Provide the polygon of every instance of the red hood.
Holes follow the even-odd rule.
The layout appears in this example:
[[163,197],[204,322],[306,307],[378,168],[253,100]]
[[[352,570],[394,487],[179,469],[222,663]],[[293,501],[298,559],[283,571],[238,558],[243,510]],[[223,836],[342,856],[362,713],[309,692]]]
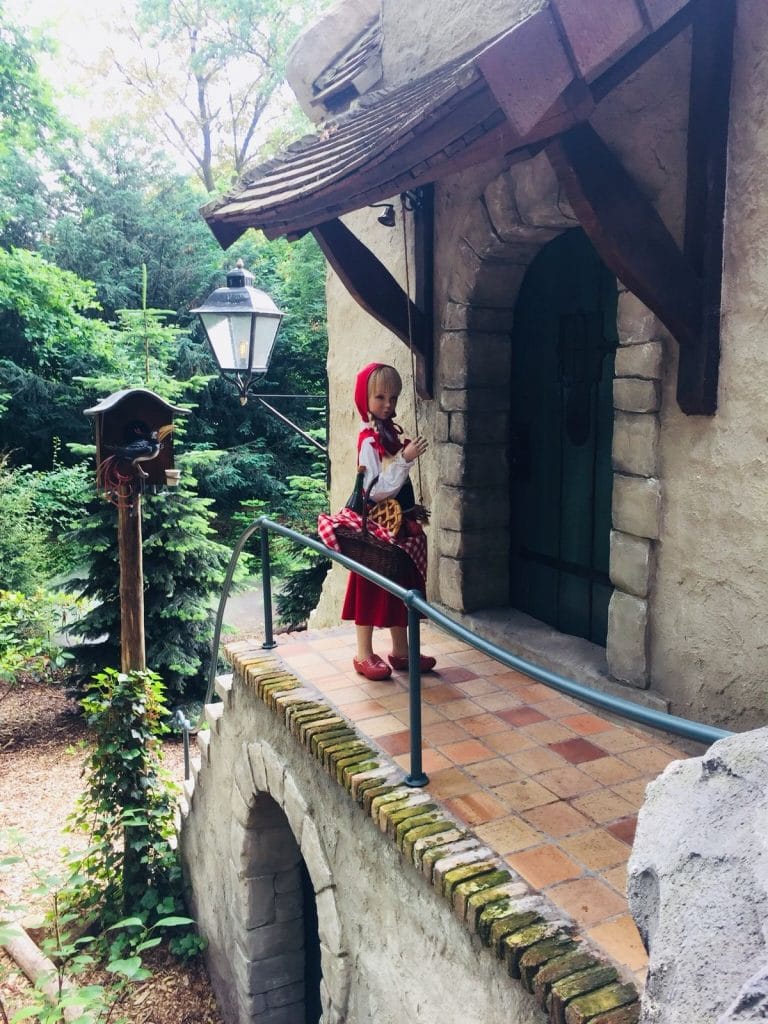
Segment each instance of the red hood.
[[384,364],[377,362],[373,362],[364,367],[357,375],[356,380],[354,394],[354,402],[363,422],[367,424],[369,420],[368,399],[368,382],[370,377],[374,371]]

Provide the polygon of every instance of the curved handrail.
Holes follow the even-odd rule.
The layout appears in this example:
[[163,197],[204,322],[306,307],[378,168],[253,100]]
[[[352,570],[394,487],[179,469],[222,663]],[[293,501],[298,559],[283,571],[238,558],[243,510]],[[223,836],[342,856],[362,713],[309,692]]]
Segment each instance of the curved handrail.
[[[530,662],[475,634],[432,605],[417,590],[407,590],[363,565],[328,548],[320,542],[262,516],[250,523],[236,544],[226,576],[218,610],[213,640],[211,665],[205,703],[210,703],[215,681],[223,616],[236,566],[245,543],[258,528],[261,532],[262,562],[262,579],[264,591],[265,641],[261,646],[268,650],[276,646],[272,632],[271,583],[269,562],[268,533],[275,533],[322,555],[378,585],[403,601],[409,612],[409,640],[413,647],[409,661],[412,739],[410,785],[424,785],[427,779],[421,770],[420,704],[420,677],[418,652],[419,618],[423,616],[450,634],[503,664],[571,697],[633,722],[707,745],[731,735],[730,731],[643,706],[626,699],[596,690]],[[414,735],[414,725],[418,725],[418,735]]]

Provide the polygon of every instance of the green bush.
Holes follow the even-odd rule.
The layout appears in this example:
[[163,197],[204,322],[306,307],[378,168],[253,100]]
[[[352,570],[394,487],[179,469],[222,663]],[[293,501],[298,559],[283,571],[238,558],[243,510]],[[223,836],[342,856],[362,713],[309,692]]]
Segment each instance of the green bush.
[[0,587],[9,590],[32,592],[45,583],[45,537],[36,519],[31,489],[29,485],[31,474],[27,468],[12,468],[7,455],[0,455]]
[[53,679],[71,657],[56,641],[55,633],[65,625],[68,618],[77,614],[78,606],[74,598],[39,590],[29,595],[14,591],[0,590],[0,683],[11,684],[26,679],[37,681]]

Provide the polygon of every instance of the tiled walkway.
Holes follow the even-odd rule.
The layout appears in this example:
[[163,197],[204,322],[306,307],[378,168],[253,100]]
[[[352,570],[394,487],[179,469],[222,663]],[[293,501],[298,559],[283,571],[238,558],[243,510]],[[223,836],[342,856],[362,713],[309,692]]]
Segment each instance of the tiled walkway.
[[[626,866],[645,787],[670,761],[687,755],[636,728],[620,727],[427,625],[423,630],[423,651],[438,657],[437,671],[423,676],[423,766],[429,777],[428,791],[532,885],[576,920],[586,935],[642,982],[647,959],[625,899]],[[296,675],[317,688],[403,769],[409,770],[409,750],[407,673],[394,673],[390,682],[369,682],[353,671],[354,628],[298,633],[280,643],[275,652]],[[379,653],[386,654],[388,634],[377,634]]]

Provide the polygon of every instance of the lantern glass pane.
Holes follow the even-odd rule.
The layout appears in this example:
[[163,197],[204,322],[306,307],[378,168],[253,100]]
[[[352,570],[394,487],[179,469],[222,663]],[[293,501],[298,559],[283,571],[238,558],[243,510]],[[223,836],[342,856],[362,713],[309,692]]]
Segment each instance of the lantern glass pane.
[[240,315],[231,313],[226,314],[207,312],[200,314],[216,360],[221,369],[235,371],[247,371],[249,364],[249,351],[251,314]]
[[263,373],[267,371],[272,350],[281,318],[278,316],[257,316],[254,334],[254,347],[252,368],[254,373]]

